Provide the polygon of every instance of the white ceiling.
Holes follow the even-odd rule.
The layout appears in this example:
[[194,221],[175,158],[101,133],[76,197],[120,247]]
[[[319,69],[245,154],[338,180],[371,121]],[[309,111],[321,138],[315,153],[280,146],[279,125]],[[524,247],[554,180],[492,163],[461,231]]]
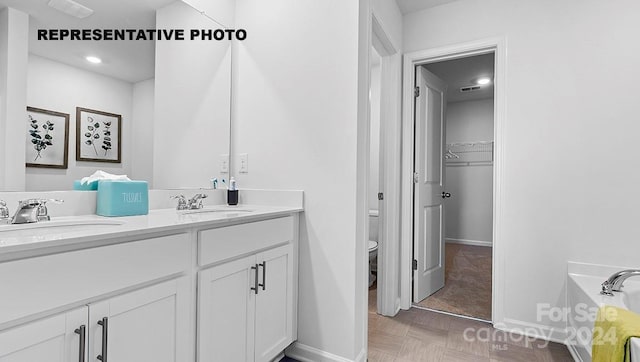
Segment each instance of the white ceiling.
[[465,93],[460,92],[460,88],[466,86],[475,85],[474,80],[482,76],[486,76],[493,79],[494,75],[494,53],[481,55],[427,64],[424,67],[444,81],[448,85],[447,94],[447,102],[457,102],[493,98],[494,90],[493,82],[486,86],[482,86],[480,90]]
[[[75,1],[94,10],[92,15],[84,19],[78,19],[47,6],[49,0],[0,0],[0,8],[11,7],[28,13],[30,17],[29,51],[34,54],[74,66],[134,83],[143,80],[153,78],[155,70],[155,43],[151,41],[37,41],[37,29],[121,29],[144,29],[155,28],[155,10],[174,2],[175,0],[76,0]],[[90,64],[84,58],[88,55],[95,55],[102,59],[104,63],[97,65]]]
[[453,2],[459,0],[395,0],[403,14],[409,13],[433,7],[444,4]]

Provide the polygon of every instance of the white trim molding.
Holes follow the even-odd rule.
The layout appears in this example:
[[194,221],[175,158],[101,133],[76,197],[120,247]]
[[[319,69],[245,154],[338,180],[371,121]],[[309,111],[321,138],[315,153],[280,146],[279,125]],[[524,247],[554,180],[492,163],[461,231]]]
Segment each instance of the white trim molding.
[[[372,12],[369,0],[359,0],[358,5],[358,18],[357,57],[358,61],[357,74],[357,105],[356,150],[356,174],[355,213],[355,277],[354,282],[356,286],[354,304],[354,332],[352,341],[353,351],[365,350],[365,356],[368,343],[368,294],[369,260],[368,246],[369,236],[369,205],[368,194],[369,190],[370,128],[370,106],[369,102],[370,82],[370,56],[372,45]],[[334,361],[330,357],[329,359],[311,359],[315,361]],[[328,352],[327,356],[334,356]]]
[[352,360],[306,345],[299,342],[295,342],[287,348],[285,352],[286,356],[302,362],[366,362],[366,356],[367,352],[366,349],[361,350],[356,359]]
[[401,152],[401,80],[402,61],[399,49],[394,46],[383,25],[376,16],[372,13],[372,44],[381,57],[380,136],[380,172],[381,176],[379,180],[380,190],[384,195],[384,201],[379,202],[379,228],[378,275],[377,312],[386,316],[395,316],[400,309],[399,300],[399,266],[397,262],[401,249],[399,237],[400,231],[400,180],[401,170],[400,166]]
[[529,337],[563,344],[565,345],[568,333],[566,328],[555,328],[544,325],[526,322],[509,318],[505,318],[503,322],[493,324],[495,329]]
[[494,323],[504,322],[504,296],[505,292],[504,271],[504,258],[501,223],[503,218],[504,162],[506,99],[506,68],[507,42],[505,37],[496,37],[413,52],[404,55],[403,73],[402,146],[401,251],[400,259],[401,295],[401,309],[411,308],[412,290],[413,211],[412,207],[413,193],[413,173],[414,107],[413,88],[415,77],[415,67],[427,63],[490,53],[495,53],[494,133],[495,146],[494,150],[493,187],[493,223],[492,318]]
[[445,242],[448,243],[466,245],[474,246],[491,247],[493,246],[493,242],[489,241],[473,240],[463,239],[445,238]]

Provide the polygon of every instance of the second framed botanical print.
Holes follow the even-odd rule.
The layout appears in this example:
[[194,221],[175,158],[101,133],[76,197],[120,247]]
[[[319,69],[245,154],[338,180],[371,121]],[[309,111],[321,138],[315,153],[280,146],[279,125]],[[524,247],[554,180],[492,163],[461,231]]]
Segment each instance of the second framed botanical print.
[[83,161],[106,162],[115,163],[121,163],[121,115],[109,113],[101,111],[77,107],[76,112],[76,161]]

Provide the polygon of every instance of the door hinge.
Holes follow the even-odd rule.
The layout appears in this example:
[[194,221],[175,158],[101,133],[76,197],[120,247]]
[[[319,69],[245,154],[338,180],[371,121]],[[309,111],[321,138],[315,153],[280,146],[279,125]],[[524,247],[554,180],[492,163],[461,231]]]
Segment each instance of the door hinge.
[[418,265],[417,260],[414,259],[412,262],[412,266],[413,270],[417,270],[418,269]]
[[382,192],[379,192],[378,195],[378,200],[384,200],[384,196]]
[[416,86],[414,89],[414,97],[416,97],[416,98],[420,96],[420,88]]
[[417,172],[414,172],[413,175],[413,181],[414,183],[418,183],[419,181],[419,176]]

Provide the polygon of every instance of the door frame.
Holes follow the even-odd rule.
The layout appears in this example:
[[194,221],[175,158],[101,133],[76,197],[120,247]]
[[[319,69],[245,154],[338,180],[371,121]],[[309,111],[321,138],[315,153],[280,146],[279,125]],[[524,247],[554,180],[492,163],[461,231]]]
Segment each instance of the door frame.
[[492,320],[494,324],[503,320],[504,294],[504,247],[502,239],[502,220],[504,180],[505,128],[506,102],[506,37],[482,39],[470,42],[426,49],[405,54],[403,68],[402,148],[401,213],[400,295],[401,309],[412,308],[413,214],[414,119],[414,87],[415,67],[421,65],[438,61],[450,60],[489,53],[495,53],[494,96],[494,144],[493,193],[492,304]]
[[399,266],[395,261],[399,259],[400,247],[399,239],[400,231],[400,174],[401,170],[399,161],[401,152],[401,100],[400,96],[401,86],[401,55],[384,29],[382,24],[375,14],[372,14],[371,34],[372,38],[372,47],[377,51],[381,58],[380,95],[380,118],[379,161],[380,165],[379,190],[384,194],[384,200],[378,204],[379,208],[379,241],[378,254],[377,313],[387,316],[394,316],[400,310],[400,297],[397,292],[399,288]]

